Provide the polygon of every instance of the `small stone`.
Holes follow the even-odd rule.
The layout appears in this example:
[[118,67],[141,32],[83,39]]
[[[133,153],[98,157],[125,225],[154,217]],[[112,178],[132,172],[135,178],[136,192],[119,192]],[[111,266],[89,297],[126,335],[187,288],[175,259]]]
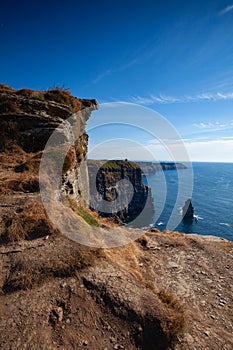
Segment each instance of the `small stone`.
[[179,265],[177,263],[173,262],[172,261],[169,265],[170,268],[175,268],[175,269],[179,267]]
[[84,342],[83,340],[83,345],[86,346],[88,345],[88,341],[86,339]]
[[209,316],[213,319],[217,318],[213,315],[211,315]]
[[70,318],[67,318],[66,323],[68,324],[72,323],[71,322]]
[[138,326],[138,331],[141,332],[143,331],[141,330],[143,330],[141,325]]
[[116,338],[112,337],[109,338],[111,343],[112,343],[116,342]]
[[119,348],[119,345],[117,344],[115,344],[113,348],[116,350],[120,349]]
[[210,332],[208,331],[204,331],[204,334],[207,336],[209,336]]
[[57,317],[58,322],[61,322],[63,318],[63,311],[62,307],[56,307],[54,310],[55,313]]

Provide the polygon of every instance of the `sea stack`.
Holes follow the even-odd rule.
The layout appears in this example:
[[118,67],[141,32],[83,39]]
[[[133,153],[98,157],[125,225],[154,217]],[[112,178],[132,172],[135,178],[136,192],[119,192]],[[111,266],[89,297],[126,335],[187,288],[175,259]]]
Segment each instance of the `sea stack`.
[[185,204],[182,209],[182,215],[183,219],[193,219],[194,215],[194,209],[192,205],[191,199],[187,199],[189,200],[186,200]]

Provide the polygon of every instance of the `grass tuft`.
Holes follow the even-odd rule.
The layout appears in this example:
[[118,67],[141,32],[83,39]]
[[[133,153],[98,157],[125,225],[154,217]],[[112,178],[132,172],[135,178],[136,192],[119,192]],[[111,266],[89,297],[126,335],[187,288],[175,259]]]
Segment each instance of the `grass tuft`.
[[171,314],[171,322],[167,325],[163,325],[164,331],[168,336],[170,339],[174,340],[178,339],[176,338],[183,333],[186,324],[185,319],[185,314],[183,306],[181,304],[173,294],[166,289],[162,289],[158,294],[158,296],[163,303],[166,304]]
[[98,249],[93,249],[88,251],[68,251],[57,257],[57,255],[38,261],[28,258],[24,256],[19,258],[14,264],[9,275],[2,288],[5,293],[11,293],[20,290],[25,290],[30,289],[43,283],[47,280],[55,278],[65,278],[75,276],[83,269],[94,264],[97,258],[102,257],[101,251]]

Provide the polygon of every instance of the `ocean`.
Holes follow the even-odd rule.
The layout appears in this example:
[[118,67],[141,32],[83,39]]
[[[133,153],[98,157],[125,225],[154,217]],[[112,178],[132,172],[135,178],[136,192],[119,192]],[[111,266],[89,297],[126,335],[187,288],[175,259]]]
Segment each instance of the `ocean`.
[[[146,183],[151,187],[155,209],[155,214],[152,220],[151,226],[155,227],[161,230],[172,228],[173,232],[175,230],[185,233],[195,233],[203,235],[212,235],[221,237],[233,241],[233,163],[204,163],[192,162],[193,174],[193,190],[190,197],[194,208],[194,212],[196,219],[187,221],[182,220],[181,209],[185,202],[188,198],[181,192],[178,203],[176,203],[177,197],[181,187],[177,172],[187,172],[182,174],[183,178],[190,176],[189,170],[170,170],[158,172],[154,175],[147,175],[143,182]],[[174,218],[175,226],[171,227],[167,226],[171,216]]]

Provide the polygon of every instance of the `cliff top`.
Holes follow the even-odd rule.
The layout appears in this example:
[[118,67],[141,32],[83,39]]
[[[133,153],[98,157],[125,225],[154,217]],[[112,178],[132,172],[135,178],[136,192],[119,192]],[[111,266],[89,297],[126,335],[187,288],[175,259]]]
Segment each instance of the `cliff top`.
[[133,169],[139,169],[139,167],[136,162],[132,161],[128,161],[127,159],[123,160],[96,160],[88,159],[87,164],[88,162],[88,166],[93,167],[100,168],[104,170],[119,170],[123,167],[128,170]]
[[43,109],[47,107],[49,102],[54,102],[61,105],[68,107],[70,112],[73,113],[77,112],[84,108],[88,108],[94,106],[98,107],[98,104],[96,100],[81,99],[73,96],[68,89],[65,89],[58,87],[53,88],[46,91],[37,91],[25,88],[23,89],[17,90],[6,85],[0,83],[0,114],[12,114],[24,112],[28,112],[39,106]]

